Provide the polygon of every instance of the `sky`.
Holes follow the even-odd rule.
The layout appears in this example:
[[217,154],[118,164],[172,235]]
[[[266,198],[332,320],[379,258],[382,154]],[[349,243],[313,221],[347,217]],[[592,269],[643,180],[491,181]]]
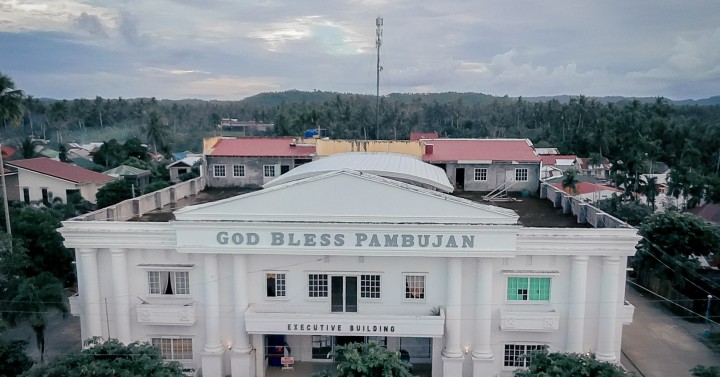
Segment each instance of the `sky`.
[[546,0],[491,1],[487,0],[295,0],[291,1],[261,0],[93,0],[0,0],[0,72],[14,79],[16,87],[35,97],[64,98],[135,98],[182,99],[186,98],[237,100],[259,93],[296,89],[371,94],[376,91],[376,17],[383,16],[380,93],[477,92],[500,96],[584,95],[589,96],[661,96],[673,99],[695,99],[720,95],[720,0]]

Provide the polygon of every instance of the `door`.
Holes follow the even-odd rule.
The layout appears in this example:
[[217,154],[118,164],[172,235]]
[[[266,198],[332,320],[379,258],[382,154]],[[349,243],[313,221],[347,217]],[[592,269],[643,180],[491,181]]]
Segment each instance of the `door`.
[[280,170],[281,175],[286,173],[289,172],[290,168],[290,166],[288,165],[281,165],[281,172]]
[[357,312],[357,276],[331,276],[331,312]]
[[456,168],[456,183],[455,181],[456,188],[460,189],[460,190],[464,189],[465,175],[465,168]]

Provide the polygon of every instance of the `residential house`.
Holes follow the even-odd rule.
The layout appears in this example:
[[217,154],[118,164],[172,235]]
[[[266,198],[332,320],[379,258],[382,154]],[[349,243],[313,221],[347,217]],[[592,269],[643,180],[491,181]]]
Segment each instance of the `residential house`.
[[568,188],[564,188],[562,182],[554,182],[552,185],[563,190],[581,200],[594,203],[600,200],[611,198],[614,195],[621,195],[623,191],[613,187],[591,182],[577,182],[574,190]]
[[126,165],[121,165],[117,167],[106,171],[103,173],[112,177],[121,178],[129,182],[133,185],[133,189],[139,193],[144,192],[145,188],[149,185],[152,172],[149,170],[142,169]]
[[541,172],[541,179],[546,179],[563,175],[567,170],[573,170],[580,173],[580,162],[576,155],[540,155],[542,163]]
[[166,166],[170,175],[170,180],[173,182],[180,182],[180,176],[192,172],[194,168],[200,170],[202,166],[202,156],[187,156]]
[[585,175],[596,177],[596,178],[605,180],[610,179],[610,170],[612,166],[610,162],[607,158],[603,157],[601,162],[598,164],[590,164],[590,158],[580,158],[579,165],[581,173]]

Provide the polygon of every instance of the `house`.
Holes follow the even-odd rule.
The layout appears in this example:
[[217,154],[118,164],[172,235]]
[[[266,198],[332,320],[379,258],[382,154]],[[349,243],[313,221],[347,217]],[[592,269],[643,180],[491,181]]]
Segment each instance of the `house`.
[[[188,199],[163,209],[173,214],[156,220],[113,221],[100,216],[101,211],[65,221],[60,231],[67,247],[76,250],[79,295],[71,298],[72,313],[80,316],[82,339],[114,337],[123,342],[144,341],[160,346],[164,356],[205,377],[260,377],[280,372],[281,358],[287,354],[297,362],[323,369],[333,361],[330,351],[342,344],[373,341],[408,355],[415,368],[425,368],[432,377],[505,376],[528,364],[523,355],[546,346],[552,351],[580,353],[594,352],[599,360],[619,363],[623,325],[632,322],[633,306],[624,302],[626,260],[635,253],[636,229],[619,222],[616,228],[595,229],[584,226],[552,227],[551,218],[543,219],[543,227],[523,226],[522,212],[479,203],[420,186],[433,178],[395,169],[396,178],[383,177],[365,170],[326,170],[326,166],[310,169],[316,161],[303,166],[304,174],[264,189],[224,199],[207,201],[212,190],[204,193],[202,205]],[[175,194],[188,187],[185,182],[167,190]],[[550,203],[545,202],[553,216],[560,216]],[[390,165],[374,171],[394,171]]]
[[104,174],[117,178],[121,178],[129,182],[133,185],[133,189],[139,190],[139,192],[143,192],[145,188],[149,185],[151,176],[151,171],[126,165],[121,165],[117,167],[104,172]]
[[598,164],[591,164],[590,158],[579,158],[580,170],[584,175],[591,176],[595,177],[599,179],[610,179],[610,169],[612,168],[612,164],[610,162],[607,158],[603,157],[601,162]]
[[47,204],[59,199],[66,203],[68,195],[79,194],[87,201],[95,203],[96,199],[96,192],[106,184],[112,182],[115,178],[107,175],[78,167],[74,165],[57,161],[44,157],[30,159],[10,161],[8,165],[17,169],[18,179],[19,195],[25,203],[40,201]]
[[562,176],[566,171],[571,170],[580,171],[580,162],[576,155],[540,155],[542,163],[541,172],[541,179],[545,179],[560,176]]
[[458,190],[489,192],[498,189],[517,192],[535,192],[539,189],[541,158],[536,154],[529,139],[423,139],[426,148],[423,160],[444,169],[448,177]]
[[191,172],[195,169],[200,169],[202,165],[202,156],[187,156],[166,166],[170,175],[170,180],[173,182],[180,182],[180,176]]
[[576,183],[574,191],[569,188],[564,188],[562,182],[554,182],[553,186],[560,188],[579,199],[594,203],[600,200],[611,198],[614,195],[621,195],[623,191],[612,187],[596,183],[588,182],[580,182]]
[[20,200],[19,190],[18,175],[16,169],[12,169],[7,167],[1,168],[4,170],[2,172],[4,181],[7,186],[6,190],[2,191],[2,182],[0,179],[0,197],[5,191],[7,194],[7,200],[11,202]]
[[297,144],[294,138],[214,138],[205,140],[207,147],[204,153],[208,183],[212,187],[258,187],[299,165],[312,161],[315,151],[315,145],[305,144]]

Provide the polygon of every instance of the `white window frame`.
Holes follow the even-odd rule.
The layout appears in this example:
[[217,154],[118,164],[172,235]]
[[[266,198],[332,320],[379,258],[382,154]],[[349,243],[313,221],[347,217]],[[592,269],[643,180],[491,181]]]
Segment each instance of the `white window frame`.
[[[306,279],[307,285],[306,297],[310,300],[317,301],[326,301],[330,299],[330,274],[323,272],[309,272]],[[313,296],[312,288],[315,284],[312,283],[317,283],[318,292],[318,296]],[[324,279],[324,286],[322,283],[322,279]],[[324,287],[324,290],[320,289]]]
[[[546,344],[534,343],[505,343],[503,346],[503,369],[508,370],[513,370],[523,368],[527,368],[530,360],[529,360],[523,356],[528,353],[528,349],[529,347],[533,348],[530,352],[536,352],[548,347]],[[513,365],[508,365],[507,354],[506,356],[508,346],[515,347],[521,347],[522,351],[513,356]]]
[[[164,360],[183,362],[191,361],[194,359],[193,352],[194,352],[193,345],[193,337],[169,336],[151,336],[149,339],[149,343],[154,346],[158,347],[161,351],[162,356]],[[183,347],[182,343],[188,342],[190,346],[189,351],[189,357],[182,357],[183,356],[188,356],[187,351],[183,352],[182,350],[177,352],[175,348],[176,343],[181,343],[176,345]],[[163,347],[165,342],[169,343],[169,347],[170,355],[166,355]],[[181,357],[174,357],[176,356],[181,356]]]
[[[225,178],[227,175],[227,169],[226,165],[222,164],[214,164],[212,165],[213,177],[216,178]],[[220,171],[222,171],[222,174],[220,174]]]
[[[190,296],[190,275],[188,270],[177,270],[153,269],[147,271],[147,281],[148,287],[147,291],[149,296],[160,297],[186,297]],[[173,293],[169,294],[163,293],[165,290],[162,285],[165,280],[169,279]]]
[[[382,289],[383,286],[382,281],[382,275],[378,273],[363,273],[359,275],[359,291],[358,298],[363,301],[379,301],[383,298]],[[376,283],[376,287],[373,286],[374,278],[377,278]],[[377,288],[377,292],[373,292],[372,288]],[[367,277],[370,280],[363,280]],[[378,297],[371,297],[375,295]],[[365,284],[370,284],[366,286]]]
[[[414,273],[410,272],[408,273],[403,273],[402,278],[402,296],[404,302],[416,302],[423,303],[427,301],[428,294],[427,273]],[[422,298],[416,298],[408,297],[408,287],[407,283],[409,277],[422,278],[423,283],[423,287]]]
[[[527,168],[516,168],[515,171],[515,180],[519,182],[525,182],[529,181],[529,169]],[[523,175],[523,170],[524,172],[524,179],[518,179],[519,176]]]
[[474,171],[474,181],[487,181],[487,178],[488,168],[475,168]]
[[[245,172],[246,170],[245,165],[241,164],[235,164],[237,165],[232,165],[233,173],[233,177],[238,178],[244,178],[245,176]],[[240,170],[242,174],[236,174],[238,170]]]
[[[266,271],[264,275],[264,285],[266,288],[265,295],[266,299],[271,300],[288,300],[287,291],[287,271]],[[275,296],[268,295],[268,281],[271,277],[275,277]],[[282,281],[282,284],[278,284],[279,281]],[[282,294],[280,295],[280,291]]]
[[[272,178],[277,176],[276,165],[263,165],[263,176],[266,178]],[[268,173],[273,173],[271,174]]]

